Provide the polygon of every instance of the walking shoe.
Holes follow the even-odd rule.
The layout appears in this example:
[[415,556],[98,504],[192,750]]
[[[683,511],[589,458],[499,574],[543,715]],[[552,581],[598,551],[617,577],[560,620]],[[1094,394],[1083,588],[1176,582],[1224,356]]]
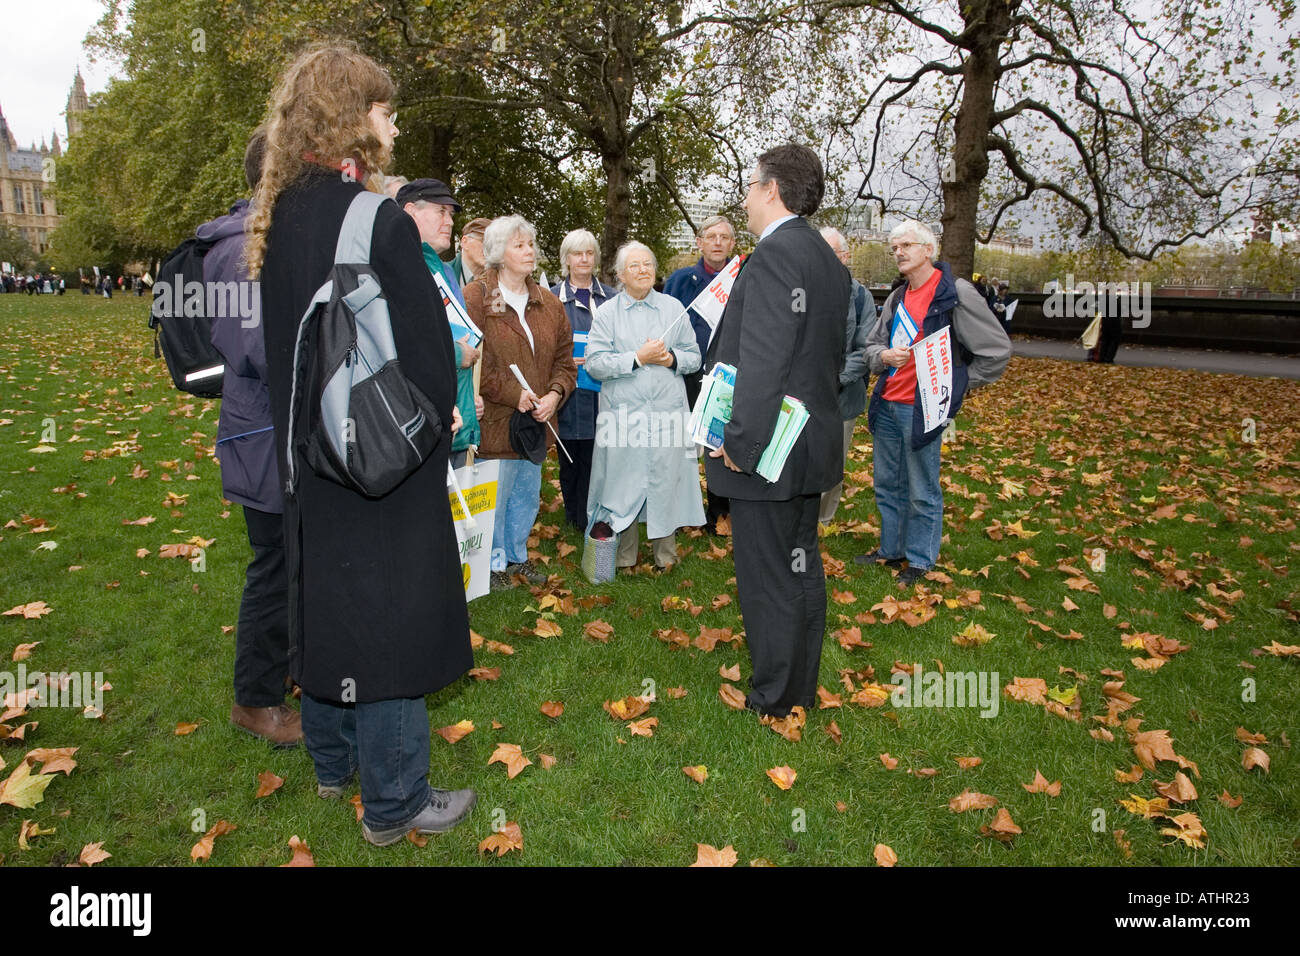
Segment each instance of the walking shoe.
[[888,557],[878,548],[867,554],[859,555],[854,558],[855,563],[864,564],[879,563],[883,563],[887,566],[895,568],[901,568],[905,560],[900,557]]
[[496,592],[510,589],[514,587],[514,583],[509,574],[505,571],[494,571],[490,573],[490,592]]
[[527,561],[507,565],[504,573],[508,576],[520,574],[532,585],[540,585],[546,582],[548,576],[536,570],[531,561]]
[[248,733],[271,742],[278,749],[296,747],[303,739],[300,714],[286,704],[270,707],[245,707],[232,704],[230,716],[231,723]]
[[342,784],[334,786],[322,784],[318,782],[317,792],[319,797],[323,799],[341,799],[344,795],[347,784]]
[[924,569],[910,566],[900,572],[897,579],[899,586],[911,587],[926,574],[928,569]]
[[413,830],[420,834],[426,834],[446,832],[464,820],[470,813],[476,802],[476,793],[471,789],[448,791],[431,788],[429,804],[411,821],[401,826],[377,830],[373,830],[363,822],[362,826],[364,838],[375,846],[386,846],[401,841],[407,833]]

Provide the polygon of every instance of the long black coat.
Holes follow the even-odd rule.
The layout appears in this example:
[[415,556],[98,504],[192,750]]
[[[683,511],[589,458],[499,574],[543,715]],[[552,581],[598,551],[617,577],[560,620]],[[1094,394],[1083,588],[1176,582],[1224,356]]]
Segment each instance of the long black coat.
[[[387,298],[397,352],[405,374],[432,400],[445,426],[439,446],[421,467],[385,497],[373,500],[317,476],[300,453],[297,457],[298,490],[285,507],[285,538],[292,640],[291,673],[306,691],[321,699],[364,702],[424,695],[448,685],[473,665],[463,580],[446,488],[452,414],[456,391],[454,350],[440,296],[422,257],[417,227],[394,203],[384,203],[378,211],[372,236],[371,262]],[[286,435],[295,334],[304,310],[332,266],[337,237],[351,199],[364,188],[333,171],[314,169],[284,191],[274,209],[261,280],[262,309],[269,384],[281,475],[286,475]]]
[[[844,364],[846,324],[851,276],[818,233],[802,217],[785,222],[759,243],[738,275],[705,359],[706,369],[719,361],[737,367],[732,416],[724,432],[724,449],[742,473],[730,471],[721,458],[705,457],[710,491],[741,500],[780,501],[826,491],[843,479],[843,432],[838,400],[840,371]],[[777,482],[771,484],[755,473],[763,452],[770,441],[785,394],[802,400],[810,416]]]

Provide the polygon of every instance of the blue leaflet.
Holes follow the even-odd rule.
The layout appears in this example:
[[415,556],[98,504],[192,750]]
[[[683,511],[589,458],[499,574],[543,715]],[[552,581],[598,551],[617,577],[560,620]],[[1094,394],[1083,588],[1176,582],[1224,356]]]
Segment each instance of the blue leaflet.
[[[906,309],[904,304],[901,300],[897,307],[891,330],[890,341],[890,348],[904,348],[910,346],[914,342],[918,332],[918,327]],[[898,368],[893,368],[889,373],[889,378],[898,372]]]

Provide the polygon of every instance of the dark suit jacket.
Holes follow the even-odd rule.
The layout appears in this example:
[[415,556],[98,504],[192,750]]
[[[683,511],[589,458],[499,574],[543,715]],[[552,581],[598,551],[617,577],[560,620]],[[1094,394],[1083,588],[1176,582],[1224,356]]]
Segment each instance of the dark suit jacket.
[[[705,458],[709,490],[734,499],[779,501],[826,491],[843,479],[843,440],[838,398],[850,288],[850,275],[818,233],[801,217],[782,224],[756,247],[735,282],[724,313],[707,354],[706,365],[723,362],[737,367],[732,419],[724,432],[724,449],[742,473],[730,471],[721,458]],[[793,449],[778,482],[769,483],[754,471],[773,433],[783,397],[788,394],[804,402],[811,417]]]

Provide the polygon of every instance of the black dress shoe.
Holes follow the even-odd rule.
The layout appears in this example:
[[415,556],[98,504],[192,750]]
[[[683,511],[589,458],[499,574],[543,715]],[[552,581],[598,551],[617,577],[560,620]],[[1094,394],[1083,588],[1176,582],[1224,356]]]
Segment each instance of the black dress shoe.
[[757,714],[761,717],[768,717],[779,720],[789,716],[789,710],[784,714],[778,714],[771,712],[765,712],[760,707],[753,703],[750,696],[746,694],[745,701],[745,709]]
[[854,558],[855,563],[864,564],[879,563],[883,563],[887,566],[897,568],[901,568],[904,562],[904,558],[900,557],[889,557],[883,554],[879,548],[878,548],[867,554],[859,555]]
[[918,568],[910,566],[900,572],[897,579],[899,585],[905,587],[911,587],[927,573],[927,569]]

